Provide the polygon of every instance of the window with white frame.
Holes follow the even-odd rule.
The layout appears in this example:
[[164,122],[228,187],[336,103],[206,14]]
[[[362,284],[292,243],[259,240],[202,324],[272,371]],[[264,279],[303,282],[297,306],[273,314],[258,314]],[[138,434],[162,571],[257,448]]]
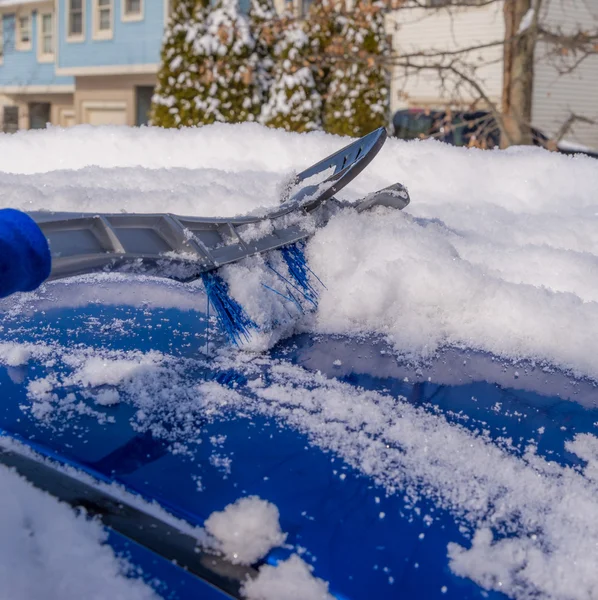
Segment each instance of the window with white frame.
[[98,39],[112,38],[113,22],[113,0],[95,0],[94,21],[94,37]]
[[122,0],[122,16],[123,20],[141,20],[143,17],[143,0]]
[[67,37],[72,39],[83,38],[84,34],[84,0],[68,0],[68,14],[67,33]]
[[16,50],[31,50],[31,13],[23,13],[17,15],[16,22],[17,25],[16,30]]
[[39,19],[38,30],[39,32],[38,53],[41,60],[45,58],[50,59],[54,56],[54,17],[52,13],[39,13]]

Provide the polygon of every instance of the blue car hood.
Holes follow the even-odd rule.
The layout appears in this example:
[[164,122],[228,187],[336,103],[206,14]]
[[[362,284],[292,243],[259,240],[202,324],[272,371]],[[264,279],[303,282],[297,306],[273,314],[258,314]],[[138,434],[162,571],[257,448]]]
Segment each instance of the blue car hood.
[[[512,365],[472,350],[450,348],[418,366],[396,357],[382,340],[301,334],[285,340],[266,353],[254,356],[220,346],[209,357],[202,354],[205,341],[204,322],[195,311],[92,304],[78,308],[60,308],[16,316],[5,324],[4,340],[123,351],[152,350],[176,357],[183,373],[177,385],[210,387],[224,399],[228,395],[248,398],[247,405],[214,411],[212,404],[186,411],[174,389],[164,391],[162,420],[158,414],[148,420],[137,404],[125,401],[100,407],[89,398],[90,382],[74,381],[60,390],[61,395],[73,394],[80,409],[41,419],[32,412],[27,388],[31,380],[51,372],[67,373],[68,365],[50,365],[34,358],[25,365],[3,367],[0,376],[3,401],[0,410],[0,428],[49,450],[74,465],[120,483],[195,525],[202,525],[209,515],[241,497],[254,494],[277,505],[289,547],[300,548],[317,576],[329,582],[331,593],[340,599],[440,597],[453,598],[504,597],[498,592],[487,592],[471,580],[457,576],[449,569],[447,542],[471,545],[471,533],[451,510],[422,493],[415,505],[406,484],[392,490],[383,477],[375,476],[314,441],[313,434],[266,410],[250,410],[261,401],[255,389],[276,385],[274,372],[298,367],[309,376],[337,381],[356,390],[379,392],[389,398],[403,397],[410,406],[445,415],[446,420],[476,431],[483,429],[488,439],[511,437],[517,455],[517,440],[534,440],[539,454],[565,465],[579,465],[579,458],[563,449],[572,432],[587,432],[598,419],[593,386],[562,373],[522,363]],[[274,549],[265,560],[272,563],[289,555],[289,549]],[[153,562],[143,564],[149,581],[156,573],[168,579]],[[80,407],[91,407],[93,415]]]

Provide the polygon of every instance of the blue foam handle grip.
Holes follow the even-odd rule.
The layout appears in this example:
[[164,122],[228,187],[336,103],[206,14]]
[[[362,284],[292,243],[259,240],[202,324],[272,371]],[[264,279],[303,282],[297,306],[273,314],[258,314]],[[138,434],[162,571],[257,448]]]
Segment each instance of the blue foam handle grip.
[[43,233],[35,221],[25,213],[14,209],[0,209],[0,297],[5,297],[16,292],[25,292],[34,290],[50,275],[51,267],[51,256],[48,242]]

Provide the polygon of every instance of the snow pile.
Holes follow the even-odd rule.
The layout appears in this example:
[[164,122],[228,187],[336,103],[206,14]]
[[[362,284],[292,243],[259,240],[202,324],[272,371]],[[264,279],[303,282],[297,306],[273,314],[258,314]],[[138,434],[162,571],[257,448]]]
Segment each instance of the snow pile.
[[[214,539],[212,546],[234,564],[250,565],[265,557],[270,550],[285,543],[287,535],[281,531],[279,520],[279,512],[276,506],[255,496],[241,498],[221,511],[212,513],[205,523],[205,529]],[[328,584],[312,574],[313,569],[296,554],[292,554],[290,558],[273,566],[267,564],[260,566],[257,577],[245,581],[241,589],[242,595],[249,600],[331,600],[332,596],[328,593]]]
[[228,505],[222,512],[213,512],[205,522],[206,531],[216,539],[215,548],[221,552],[234,564],[250,565],[262,558],[273,548],[282,545],[287,537],[281,532],[279,521],[279,513],[276,506],[255,496],[241,498],[233,504]]
[[322,580],[313,576],[311,568],[296,554],[275,566],[265,565],[260,568],[258,576],[254,579],[246,582],[242,589],[242,594],[249,600],[279,600],[283,598],[287,600],[333,600],[333,596],[328,593],[328,584]]
[[133,568],[125,561],[116,557],[110,546],[106,544],[107,533],[98,522],[86,518],[84,514],[75,514],[67,505],[60,503],[50,496],[36,489],[9,469],[0,466],[0,531],[0,580],[2,584],[2,597],[14,600],[30,600],[35,597],[50,600],[62,600],[72,598],[81,598],[102,600],[106,598],[120,598],[128,600],[153,600],[158,598],[151,588],[138,579],[127,578],[135,575]]
[[[446,344],[466,345],[508,357],[526,357],[570,369],[579,374],[598,377],[598,369],[591,357],[598,352],[598,286],[595,275],[598,265],[598,232],[594,190],[598,188],[596,161],[589,158],[561,156],[535,148],[516,148],[505,152],[455,148],[431,141],[405,143],[391,139],[372,165],[343,194],[354,199],[399,180],[408,186],[413,201],[404,213],[381,210],[359,216],[347,209],[314,236],[307,248],[310,266],[325,284],[315,322],[303,325],[321,332],[382,334],[402,353],[423,356]],[[227,216],[275,206],[280,183],[293,170],[298,170],[339,148],[346,141],[319,133],[307,135],[290,134],[249,125],[217,125],[178,132],[149,129],[81,128],[65,131],[27,132],[0,138],[5,161],[0,205],[27,209],[164,211],[211,216]],[[241,264],[229,280],[242,297],[246,270]],[[18,173],[38,173],[25,178]]]
[[[343,192],[343,199],[355,199],[400,180],[409,188],[412,204],[403,212],[380,209],[359,215],[348,209],[339,212],[306,246],[310,268],[323,280],[318,311],[313,315],[296,315],[293,326],[307,331],[384,337],[398,353],[416,358],[429,356],[445,345],[466,346],[513,359],[523,358],[598,380],[598,214],[596,210],[598,163],[590,158],[560,156],[536,148],[489,151],[459,149],[432,142],[390,141],[370,167]],[[240,410],[272,416],[308,435],[313,443],[332,452],[394,493],[399,492],[416,503],[422,496],[452,513],[472,535],[470,550],[451,543],[448,551],[454,572],[518,598],[592,598],[598,586],[597,438],[589,434],[574,436],[565,447],[586,462],[583,469],[566,468],[537,455],[533,443],[517,454],[506,440],[492,440],[393,396],[360,390],[284,363],[253,356],[183,359],[155,354],[3,343],[0,347],[0,362],[15,367],[35,359],[45,367],[27,382],[32,411],[42,419],[84,410],[100,419],[107,417],[76,398],[73,386],[102,406],[126,400],[136,406],[135,426],[176,442],[197,439],[196,414],[208,417]],[[0,205],[26,209],[160,211],[209,216],[229,216],[276,206],[281,180],[341,147],[347,141],[321,134],[293,135],[249,125],[219,125],[180,132],[146,129],[80,128],[0,136],[4,172],[0,174]],[[50,284],[40,291],[2,301],[0,310],[12,317],[38,310],[100,302],[201,311],[206,304],[200,286],[160,285],[140,276],[133,287],[123,275],[80,278],[75,291],[69,282]],[[268,302],[258,259],[224,269],[232,294],[257,318],[276,317],[281,305]],[[200,369],[240,371],[250,382],[234,391],[213,381],[196,386]],[[234,524],[237,509],[229,508],[224,524],[215,518],[224,553],[254,559],[228,543],[242,527]],[[296,558],[277,566],[276,575],[303,588],[309,569]],[[259,577],[244,588],[251,598],[268,598],[263,589],[277,589],[272,568],[264,566]],[[265,530],[262,548],[282,534],[279,527]],[[326,597],[326,587],[312,580],[314,598]],[[268,512],[250,501],[256,524]],[[265,371],[271,384],[265,387],[259,375]],[[294,598],[289,587],[278,597]]]

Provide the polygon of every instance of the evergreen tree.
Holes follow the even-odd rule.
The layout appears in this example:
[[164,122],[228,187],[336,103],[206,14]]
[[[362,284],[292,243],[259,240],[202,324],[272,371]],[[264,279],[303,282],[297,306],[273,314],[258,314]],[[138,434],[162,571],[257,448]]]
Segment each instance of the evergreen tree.
[[306,57],[310,51],[310,41],[302,25],[291,19],[283,31],[282,38],[276,45],[275,49],[276,63],[274,69],[274,79],[270,91],[268,102],[263,106],[261,120],[267,126],[284,129],[288,131],[303,132],[321,129],[321,117],[322,101],[316,85],[310,64]]
[[280,21],[272,0],[250,0],[249,11],[248,15],[251,33],[255,41],[255,49],[253,60],[257,83],[260,92],[262,103],[267,101],[270,87],[272,82],[274,63],[274,49],[276,41],[280,36]]
[[324,126],[326,131],[337,134],[358,137],[363,136],[377,127],[386,126],[388,122],[390,105],[389,74],[383,63],[383,59],[389,51],[384,24],[384,15],[380,1],[360,0],[353,11],[346,13],[343,17],[343,24],[339,39],[343,46],[342,56],[337,59],[332,72],[324,110]]
[[313,68],[318,92],[324,97],[327,92],[330,82],[330,75],[335,63],[338,52],[335,42],[337,41],[341,26],[340,21],[341,11],[344,6],[345,0],[317,0],[311,4],[307,18],[307,30],[309,37],[309,58]]
[[158,76],[158,83],[152,100],[151,121],[153,125],[164,127],[179,127],[196,125],[202,120],[195,102],[197,97],[207,95],[208,89],[200,74],[207,68],[205,58],[197,55],[193,47],[193,40],[204,34],[206,10],[210,0],[176,0],[171,17],[165,32],[161,56],[161,66]]
[[196,97],[196,106],[202,114],[202,123],[254,121],[257,117],[260,109],[260,94],[253,58],[255,43],[250,31],[248,20],[239,11],[238,0],[218,0],[214,9],[208,14],[204,35],[194,40],[193,44],[195,51],[207,61],[207,69],[205,73],[205,81],[208,86],[208,93]]

